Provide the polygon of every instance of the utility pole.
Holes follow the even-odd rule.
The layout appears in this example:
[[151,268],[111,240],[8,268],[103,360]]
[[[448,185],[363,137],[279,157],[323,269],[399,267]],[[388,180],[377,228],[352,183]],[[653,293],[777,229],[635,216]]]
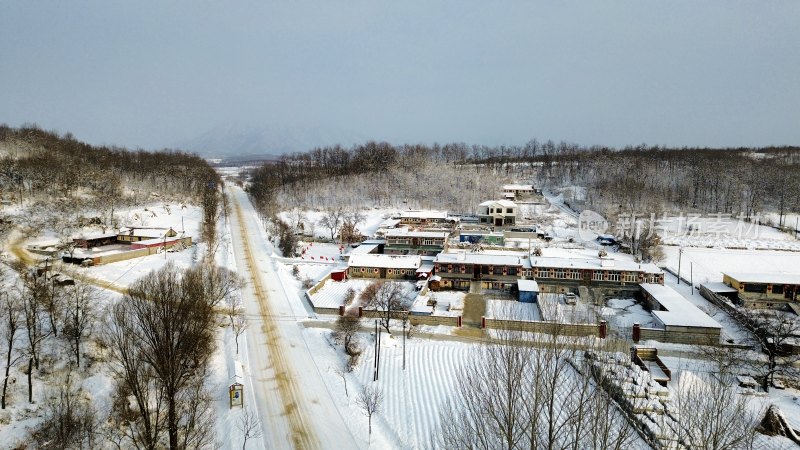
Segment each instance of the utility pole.
[[375,334],[374,357],[374,364],[373,381],[377,381],[377,370],[378,364],[377,360],[378,354],[378,321],[376,318],[375,323]]
[[694,295],[693,275],[693,263],[694,262],[690,261],[690,281],[691,285],[692,295]]
[[681,277],[680,279],[681,267],[681,259],[683,250],[682,246],[680,249],[679,247],[679,260],[678,267],[677,280],[677,284],[680,285]]
[[379,377],[380,363],[381,349],[381,345],[380,341],[381,341],[382,330],[380,327],[378,330],[378,351],[376,363],[376,375],[375,380],[377,381]]

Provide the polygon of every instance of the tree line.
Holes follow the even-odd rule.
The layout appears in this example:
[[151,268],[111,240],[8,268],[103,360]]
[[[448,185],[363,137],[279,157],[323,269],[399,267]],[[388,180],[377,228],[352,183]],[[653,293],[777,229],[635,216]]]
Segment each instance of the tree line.
[[466,213],[479,202],[497,195],[502,182],[527,181],[539,187],[554,189],[573,185],[585,188],[585,194],[573,200],[606,214],[635,211],[639,213],[671,210],[751,216],[767,211],[779,213],[778,225],[784,224],[784,213],[800,209],[800,180],[794,175],[800,168],[800,147],[728,148],[675,148],[641,145],[618,149],[602,146],[583,146],[562,142],[540,142],[534,139],[523,146],[471,146],[462,143],[423,145],[392,145],[387,143],[369,142],[349,148],[338,146],[316,148],[304,153],[287,154],[252,171],[249,191],[261,211],[273,211],[299,205],[315,208],[333,199],[339,199],[349,206],[376,206],[423,207],[432,204]]

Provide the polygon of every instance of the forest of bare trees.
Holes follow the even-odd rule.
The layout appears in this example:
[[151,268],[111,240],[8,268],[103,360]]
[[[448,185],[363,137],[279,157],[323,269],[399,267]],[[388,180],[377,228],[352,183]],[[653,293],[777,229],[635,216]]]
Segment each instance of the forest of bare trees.
[[[132,151],[116,147],[94,146],[78,141],[71,135],[45,131],[33,125],[16,128],[0,125],[0,198],[5,202],[32,205],[37,213],[29,215],[29,226],[36,228],[46,227],[56,230],[94,223],[109,228],[121,225],[116,222],[114,212],[122,206],[139,205],[166,198],[176,201],[199,204],[204,207],[204,217],[211,225],[219,209],[219,189],[221,182],[218,174],[201,157],[183,152],[166,150],[158,152]],[[0,217],[0,234],[13,226],[11,219]]]
[[710,149],[706,148],[665,148],[644,145],[619,149],[532,140],[524,146],[470,146],[463,144],[394,146],[386,143],[371,142],[348,149],[337,146],[314,149],[305,153],[286,155],[253,171],[249,191],[262,211],[268,213],[293,206],[320,209],[333,201],[345,207],[441,207],[457,212],[471,212],[479,202],[496,196],[503,182],[528,181],[540,188],[558,189],[569,185],[585,188],[585,206],[611,216],[624,212],[648,213],[675,210],[752,216],[765,210],[780,214],[800,209],[800,179],[792,174],[800,172],[800,147]]

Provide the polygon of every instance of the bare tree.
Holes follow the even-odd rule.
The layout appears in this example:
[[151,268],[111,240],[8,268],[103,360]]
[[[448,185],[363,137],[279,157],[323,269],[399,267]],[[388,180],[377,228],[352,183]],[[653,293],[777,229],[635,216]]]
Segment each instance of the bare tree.
[[346,374],[352,370],[349,363],[346,361],[344,361],[340,364],[334,368],[334,372],[341,377],[347,398],[349,396],[347,381]]
[[345,315],[339,317],[336,322],[334,330],[332,333],[333,339],[342,344],[346,354],[351,355],[358,352],[357,340],[357,334],[360,329],[360,318],[351,316]]
[[55,449],[93,448],[95,444],[97,422],[96,413],[88,399],[85,398],[79,385],[73,381],[70,371],[64,376],[45,405],[44,418],[41,425],[32,433],[39,449]]
[[363,237],[357,228],[358,224],[364,220],[365,216],[358,210],[352,210],[342,214],[342,225],[339,233],[341,243],[348,244],[361,241]]
[[244,312],[239,312],[234,319],[232,327],[234,333],[236,352],[238,356],[239,350],[239,339],[242,334],[246,331],[248,324],[247,320],[243,313]]
[[201,447],[200,442],[209,439],[209,428],[202,418],[208,415],[206,407],[210,401],[203,393],[202,381],[215,344],[214,331],[216,320],[215,307],[236,288],[238,278],[226,271],[211,267],[201,266],[181,272],[170,263],[162,269],[149,274],[133,283],[124,299],[114,305],[106,339],[114,360],[117,377],[124,391],[135,399],[136,409],[135,419],[128,422],[128,438],[136,445],[149,448],[158,447],[165,432],[167,445],[172,450],[182,448],[182,442],[192,442],[191,448]]
[[23,325],[23,307],[21,298],[15,293],[7,291],[0,295],[0,319],[4,328],[0,329],[3,344],[5,348],[5,371],[2,394],[0,398],[0,409],[5,409],[7,404],[7,388],[10,376],[11,367],[25,355],[17,351],[17,345],[18,333]]
[[371,420],[374,414],[379,413],[381,409],[383,400],[383,392],[378,388],[371,385],[364,385],[356,400],[357,405],[368,418],[368,428],[370,436],[371,434]]
[[242,450],[246,450],[246,446],[249,439],[256,439],[261,437],[262,435],[261,425],[256,414],[249,408],[245,407],[242,412],[238,422],[237,427],[242,433],[243,441],[242,446]]
[[331,240],[335,242],[335,237],[342,223],[345,212],[341,207],[336,208],[331,208],[327,209],[319,221],[319,224],[329,230],[331,236]]
[[367,306],[375,309],[383,313],[379,323],[385,328],[388,334],[389,332],[390,321],[394,312],[406,311],[410,307],[411,301],[401,282],[376,282],[377,288],[369,291],[369,296]]
[[761,374],[762,388],[768,392],[770,386],[774,381],[775,374],[789,377],[796,376],[799,372],[795,364],[800,360],[800,355],[794,354],[789,350],[789,345],[796,335],[800,335],[800,322],[784,312],[767,310],[758,310],[756,311],[748,311],[748,318],[754,331],[750,339],[754,345],[758,346],[764,353],[763,357],[752,361],[752,368]]
[[[47,294],[47,288],[40,283],[34,283],[31,285],[27,286],[23,295],[23,307],[28,346],[27,351],[29,359],[27,369],[28,391],[28,399],[29,403],[33,403],[32,373],[34,366],[39,369],[39,349],[40,345],[51,333],[44,328],[43,308]],[[31,280],[38,280],[36,277]]]
[[675,414],[678,426],[677,439],[689,448],[701,447],[710,450],[752,449],[759,419],[763,414],[763,407],[759,410],[751,407],[748,399],[737,393],[733,375],[725,373],[703,374],[683,371],[668,411]]
[[68,342],[75,358],[76,366],[80,368],[81,360],[81,342],[91,335],[96,317],[95,305],[97,304],[98,294],[96,290],[89,285],[80,283],[67,288],[65,294],[66,303],[64,308],[65,316],[65,321],[63,331],[63,335]]

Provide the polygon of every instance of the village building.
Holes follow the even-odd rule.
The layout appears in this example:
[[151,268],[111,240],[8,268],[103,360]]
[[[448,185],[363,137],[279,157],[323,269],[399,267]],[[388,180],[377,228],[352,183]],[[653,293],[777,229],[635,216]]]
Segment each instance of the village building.
[[386,233],[386,244],[384,248],[384,253],[392,255],[411,255],[434,256],[446,249],[449,233],[444,231],[410,231],[407,229],[395,229]]
[[752,308],[776,308],[781,307],[788,303],[796,302],[800,297],[800,275],[780,273],[772,274],[766,273],[729,272],[723,274],[723,283],[738,291],[738,296],[745,306]]
[[490,200],[480,204],[477,215],[481,224],[488,224],[497,227],[514,226],[516,223],[516,219],[518,208],[514,202],[507,200]]
[[134,227],[130,227],[121,230],[117,235],[117,241],[121,243],[128,242],[136,242],[157,239],[163,239],[165,236],[169,238],[178,236],[178,234],[173,228],[156,228]]
[[664,284],[664,272],[654,264],[604,258],[574,258],[538,257],[532,256],[530,262],[530,268],[523,276],[538,280],[540,285],[544,285],[543,292],[571,292],[580,286],[610,288],[617,290],[637,291],[640,283]]
[[657,328],[664,329],[667,333],[678,334],[684,334],[688,344],[694,340],[704,343],[719,343],[721,325],[716,321],[672,288],[658,284],[641,283],[641,294],[645,301],[645,306],[651,311]]
[[87,249],[101,246],[117,244],[117,233],[111,233],[109,234],[98,234],[90,235],[73,239],[73,242],[76,248],[80,248]]
[[435,260],[435,273],[442,277],[442,287],[450,287],[456,289],[468,289],[471,282],[481,282],[481,287],[489,289],[501,289],[510,288],[520,279],[535,279],[541,292],[562,293],[575,291],[579,286],[607,288],[617,291],[624,290],[636,292],[640,283],[664,284],[664,272],[653,264],[641,264],[630,261],[621,261],[605,258],[577,258],[527,257],[529,255],[469,253],[462,251],[458,253],[440,253]]
[[441,253],[434,259],[435,273],[441,277],[440,286],[444,288],[463,289],[469,289],[471,282],[480,282],[483,289],[506,289],[516,285],[526,269],[530,268],[530,261],[526,257],[506,254],[496,254],[468,253],[464,251],[456,253]]
[[400,212],[399,216],[400,224],[403,225],[430,226],[447,226],[455,224],[456,220],[457,219],[449,217],[447,211],[431,210],[406,210]]
[[348,262],[347,276],[350,278],[370,278],[393,279],[417,279],[417,271],[422,265],[422,256],[413,255],[358,254],[356,255],[351,255]]
[[508,184],[502,186],[504,197],[511,200],[518,199],[522,197],[532,196],[535,192],[534,186],[527,184]]

